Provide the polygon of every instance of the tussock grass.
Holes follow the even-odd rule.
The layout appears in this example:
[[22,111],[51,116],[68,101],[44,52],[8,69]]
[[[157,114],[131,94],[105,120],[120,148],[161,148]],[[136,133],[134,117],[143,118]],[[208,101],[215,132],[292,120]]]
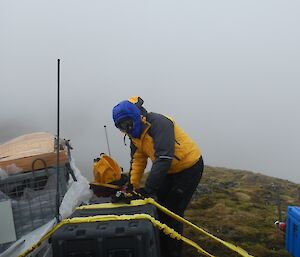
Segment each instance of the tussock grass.
[[[282,212],[283,217],[285,220],[285,212],[288,205],[300,205],[297,201],[297,192],[299,185],[295,184],[291,182],[247,171],[210,167],[205,167],[204,175],[201,182],[201,186],[206,188],[206,193],[196,193],[185,214],[187,219],[226,241],[239,245],[253,255],[263,257],[290,257],[284,246],[284,236],[274,228],[274,223],[278,218],[278,213],[275,199],[276,199],[272,184],[279,186]],[[221,245],[195,232],[190,228],[185,228],[184,235],[198,243],[204,248],[216,256],[223,257],[240,256],[228,250]],[[185,246],[183,256],[189,257],[200,256],[195,250]]]
[[[240,246],[251,254],[257,257],[292,257],[285,249],[285,240],[284,235],[275,229],[274,223],[278,218],[278,212],[276,202],[276,195],[272,185],[278,185],[280,192],[280,197],[282,214],[284,221],[286,217],[285,212],[289,205],[300,205],[297,201],[299,185],[289,181],[267,176],[261,174],[248,171],[206,166],[203,175],[200,185],[194,195],[193,199],[185,213],[185,218],[218,237],[224,240]],[[196,232],[189,227],[185,227],[184,235],[193,240],[205,249],[217,257],[228,257],[241,256],[224,247],[220,244]],[[188,246],[184,246],[183,257],[195,257],[200,255],[194,249]],[[148,174],[146,173],[142,180],[145,181]]]
[[[280,194],[282,215],[285,221],[286,215],[286,210],[288,205],[300,205],[297,201],[297,194],[299,185],[286,180],[279,179],[248,171],[212,167],[206,166],[204,170],[203,176],[197,191],[194,195],[193,199],[185,213],[185,218],[218,237],[231,243],[238,245],[256,257],[292,257],[285,249],[285,240],[284,235],[275,229],[274,223],[278,218],[278,212],[276,202],[276,195],[272,186],[274,184],[279,187]],[[185,227],[184,235],[196,242],[206,250],[217,257],[229,257],[240,256],[221,245],[196,232],[189,227]],[[200,256],[194,249],[188,246],[184,246],[183,257],[193,257]],[[145,181],[147,173],[143,180]]]

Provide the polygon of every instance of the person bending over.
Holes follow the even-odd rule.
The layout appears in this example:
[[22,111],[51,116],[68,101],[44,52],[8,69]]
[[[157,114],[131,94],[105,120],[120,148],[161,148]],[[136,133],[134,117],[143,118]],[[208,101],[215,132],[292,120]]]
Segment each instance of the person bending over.
[[[113,119],[116,127],[124,133],[130,138],[131,157],[130,173],[130,183],[136,191],[146,196],[155,196],[159,204],[160,204],[182,217],[201,179],[204,166],[201,151],[197,145],[179,126],[172,118],[161,114],[151,112],[147,112],[143,106],[143,100],[139,97],[132,97],[128,100],[121,101],[113,109]],[[161,234],[161,252],[163,257],[177,257],[181,256],[182,242]],[[164,214],[159,211],[159,217],[160,221],[168,225],[181,234],[183,233],[183,224]],[[152,167],[145,183],[145,187],[140,188],[140,182],[143,174],[146,167],[148,158],[152,160]]]

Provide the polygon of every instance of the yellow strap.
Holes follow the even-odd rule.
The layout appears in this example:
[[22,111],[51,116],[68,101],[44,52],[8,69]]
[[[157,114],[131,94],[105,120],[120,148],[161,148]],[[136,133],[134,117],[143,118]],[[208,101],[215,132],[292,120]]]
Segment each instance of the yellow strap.
[[31,253],[35,249],[44,241],[48,239],[51,235],[61,227],[66,224],[90,223],[93,222],[111,221],[120,220],[129,220],[146,219],[150,221],[154,226],[160,229],[164,233],[174,239],[181,240],[187,244],[190,245],[198,250],[198,252],[210,257],[215,257],[206,251],[202,248],[196,243],[185,237],[181,235],[171,228],[155,219],[147,214],[136,214],[132,215],[100,215],[88,217],[78,217],[66,219],[63,220],[52,229],[48,232],[35,244],[23,253],[18,256],[20,257],[24,257]]
[[130,204],[131,205],[125,204],[114,204],[108,203],[92,205],[84,206],[77,208],[78,209],[87,209],[108,208],[112,208],[116,207],[119,208],[121,207],[136,206],[148,204],[152,204],[153,205],[166,214],[180,222],[188,225],[192,227],[203,234],[215,240],[244,257],[253,257],[252,255],[248,254],[248,252],[238,246],[236,246],[217,237],[209,233],[203,229],[199,227],[185,219],[174,213],[169,210],[155,201],[155,200],[151,198],[147,198],[143,200],[132,200]]
[[[23,257],[30,253],[37,247],[45,240],[49,238],[58,228],[65,224],[74,223],[91,222],[111,220],[117,220],[140,219],[148,219],[166,234],[173,238],[180,240],[192,246],[202,253],[208,256],[215,257],[203,249],[197,244],[191,240],[182,236],[172,229],[156,220],[148,214],[137,214],[133,215],[101,215],[89,217],[81,217],[69,219],[62,220],[58,225],[51,230],[37,243],[25,252],[18,257]],[[131,206],[138,206],[147,204],[151,204],[153,205],[166,214],[180,222],[188,225],[192,227],[198,231],[220,243],[244,257],[254,257],[241,248],[223,240],[209,233],[203,229],[197,226],[176,214],[159,204],[152,198],[147,198],[143,200],[132,200],[130,204],[123,204],[119,203],[115,204],[109,203],[90,205],[78,207],[77,209],[81,210],[88,209],[92,209],[119,208]]]
[[203,229],[197,226],[189,221],[174,213],[169,210],[163,206],[157,203],[154,199],[150,198],[146,198],[144,202],[149,203],[153,205],[159,209],[163,212],[172,217],[178,221],[182,223],[186,224],[192,227],[198,231],[215,240],[219,242],[228,248],[236,252],[242,256],[247,257],[255,257],[251,255],[246,251],[240,247],[232,244],[221,239],[209,233]]
[[81,210],[98,209],[116,208],[117,208],[133,206],[139,206],[147,204],[145,201],[146,200],[133,200],[129,203],[131,204],[117,203],[105,203],[89,205],[84,205],[76,208],[76,210]]

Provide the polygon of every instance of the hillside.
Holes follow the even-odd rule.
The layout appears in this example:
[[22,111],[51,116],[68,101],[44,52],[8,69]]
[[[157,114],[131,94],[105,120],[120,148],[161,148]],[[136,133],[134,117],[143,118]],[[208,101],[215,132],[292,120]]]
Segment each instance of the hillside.
[[[253,255],[263,257],[291,257],[285,249],[284,244],[284,235],[275,229],[274,223],[278,218],[278,212],[276,202],[276,195],[273,184],[279,187],[283,219],[285,219],[285,211],[288,205],[300,205],[297,201],[299,185],[283,180],[247,171],[235,170],[221,168],[205,167],[205,169],[201,183],[194,195],[193,200],[190,204],[184,216],[192,222],[205,229],[216,236],[235,244],[239,245]],[[207,251],[216,256],[221,257],[239,256],[212,240],[198,234],[189,228],[185,228],[185,236],[194,240]],[[185,247],[183,256],[187,257],[200,256],[192,247]]]

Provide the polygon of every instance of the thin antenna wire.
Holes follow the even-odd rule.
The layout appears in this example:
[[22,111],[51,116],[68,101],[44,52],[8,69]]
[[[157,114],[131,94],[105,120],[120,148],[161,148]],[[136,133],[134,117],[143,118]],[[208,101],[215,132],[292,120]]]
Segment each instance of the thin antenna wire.
[[58,59],[57,62],[57,85],[57,140],[56,144],[57,158],[57,168],[56,166],[57,172],[57,177],[56,190],[57,188],[56,197],[56,217],[58,223],[60,220],[59,207],[60,203],[59,186],[59,151],[60,145],[59,147],[60,129],[60,87],[60,59]]
[[109,156],[111,156],[109,143],[108,138],[106,126],[105,124],[104,126],[106,137],[107,144]]

